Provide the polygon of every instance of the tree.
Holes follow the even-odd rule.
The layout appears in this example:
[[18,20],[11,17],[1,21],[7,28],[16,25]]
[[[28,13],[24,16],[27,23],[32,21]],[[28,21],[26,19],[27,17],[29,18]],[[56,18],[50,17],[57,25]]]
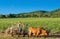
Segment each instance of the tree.
[[5,15],[0,14],[0,18],[5,18]]
[[6,18],[12,18],[16,17],[15,14],[7,14],[6,16],[5,14]]

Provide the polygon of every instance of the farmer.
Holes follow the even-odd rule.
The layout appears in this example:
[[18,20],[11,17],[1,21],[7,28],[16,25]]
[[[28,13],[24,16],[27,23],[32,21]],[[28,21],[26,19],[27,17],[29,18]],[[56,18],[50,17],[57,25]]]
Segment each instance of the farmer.
[[23,23],[18,21],[17,25],[18,29],[18,32],[21,32],[23,27],[24,27],[24,24]]
[[27,28],[28,24],[23,24],[23,23],[18,21],[17,26],[19,28],[23,30],[25,30]]
[[18,33],[19,31],[22,35],[23,34],[24,37],[27,32],[27,24],[23,24],[22,22],[18,22],[17,25],[18,29]]

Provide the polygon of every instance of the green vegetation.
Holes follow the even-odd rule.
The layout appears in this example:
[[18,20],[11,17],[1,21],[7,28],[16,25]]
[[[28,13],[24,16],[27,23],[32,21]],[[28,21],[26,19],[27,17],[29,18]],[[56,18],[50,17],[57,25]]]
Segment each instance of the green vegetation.
[[16,23],[19,21],[23,22],[24,24],[28,24],[28,28],[30,26],[38,27],[41,26],[45,28],[46,29],[50,29],[51,30],[51,34],[52,33],[60,31],[60,18],[5,18],[7,19],[4,18],[2,19],[0,19],[0,27],[1,31],[4,31],[6,28],[11,26],[12,24],[16,26]]
[[32,17],[36,17],[34,18],[39,17],[44,17],[53,18],[57,18],[58,17],[59,19],[60,15],[60,9],[56,9],[58,10],[54,10],[50,12],[49,11],[37,10],[39,11],[28,12],[17,14],[8,14],[4,15],[0,14],[0,18],[23,18]]
[[[6,28],[11,26],[12,24],[16,26],[16,24],[19,20],[20,21],[25,24],[28,24],[28,28],[30,26],[37,27],[42,26],[46,29],[50,29],[51,31],[51,33],[58,32],[60,31],[60,18],[2,18],[4,19],[0,18],[0,29],[1,33],[3,30],[4,32]],[[47,38],[41,37],[6,37],[0,36],[0,39],[60,39],[60,38],[55,38],[51,37]]]

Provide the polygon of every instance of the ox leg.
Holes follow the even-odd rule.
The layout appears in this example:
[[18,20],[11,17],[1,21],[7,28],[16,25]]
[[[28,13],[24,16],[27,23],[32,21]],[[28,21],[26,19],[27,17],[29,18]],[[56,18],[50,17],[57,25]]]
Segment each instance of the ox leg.
[[28,35],[29,38],[31,36],[31,32],[29,32]]
[[37,38],[40,34],[40,32],[37,32],[36,36]]
[[23,37],[25,37],[25,32],[23,32]]
[[36,33],[33,33],[34,38],[36,35]]
[[18,36],[19,37],[20,37],[19,33]]
[[38,34],[37,32],[36,37],[38,37],[39,32]]

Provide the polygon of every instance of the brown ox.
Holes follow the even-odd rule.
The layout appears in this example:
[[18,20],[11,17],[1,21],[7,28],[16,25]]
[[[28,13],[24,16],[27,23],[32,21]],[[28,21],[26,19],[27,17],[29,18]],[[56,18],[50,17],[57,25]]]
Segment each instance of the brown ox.
[[32,33],[33,36],[46,36],[50,33],[42,27],[36,27],[38,28],[30,27],[28,29],[28,34],[30,37]]
[[5,33],[11,35],[12,36],[16,35],[20,36],[18,35],[23,34],[22,28],[24,27],[23,23],[19,22],[18,21],[17,26],[13,26],[13,25],[5,30]]
[[17,27],[10,27],[6,29],[5,32],[6,35],[11,35],[12,36],[17,33],[18,29]]
[[30,37],[32,33],[33,35],[34,36],[38,36],[40,32],[43,27],[39,27],[35,28],[33,27],[29,27],[28,30],[28,34]]

